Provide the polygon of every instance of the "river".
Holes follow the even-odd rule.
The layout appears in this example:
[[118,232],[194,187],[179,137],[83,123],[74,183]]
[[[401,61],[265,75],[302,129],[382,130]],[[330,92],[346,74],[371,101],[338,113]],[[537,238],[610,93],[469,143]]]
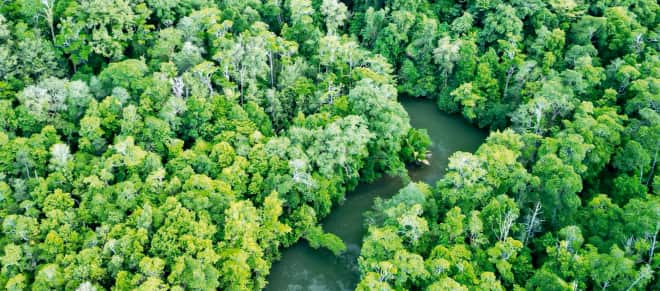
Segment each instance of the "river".
[[[344,242],[349,250],[339,257],[324,249],[312,250],[304,240],[282,251],[282,258],[273,264],[265,290],[274,291],[298,291],[353,290],[359,280],[359,271],[357,265],[357,259],[365,230],[363,226],[363,213],[371,208],[375,197],[389,198],[404,186],[400,178],[384,177],[372,183],[360,185],[354,190],[347,194],[345,202],[334,209],[322,222],[324,230],[338,235]],[[429,166],[409,166],[409,175],[413,181],[423,181],[432,185],[444,175],[449,156],[456,151],[466,151],[473,152],[484,140],[486,133],[470,125],[459,116],[450,115],[440,112],[431,100],[419,99],[404,99],[400,101],[408,113],[413,127],[427,129],[433,143],[430,150],[432,154]]]

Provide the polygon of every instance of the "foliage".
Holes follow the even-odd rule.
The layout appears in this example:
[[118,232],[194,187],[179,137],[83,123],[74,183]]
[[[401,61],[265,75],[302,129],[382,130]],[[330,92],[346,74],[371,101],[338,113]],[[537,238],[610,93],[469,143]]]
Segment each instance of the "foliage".
[[[432,194],[420,199],[408,195],[411,187],[429,187],[410,184],[391,199],[377,202],[366,218],[368,230],[360,256],[361,290],[654,290],[659,288],[657,179],[658,127],[658,15],[660,6],[653,1],[354,1],[353,32],[364,46],[382,54],[395,66],[400,92],[409,96],[434,98],[441,110],[458,113],[480,127],[491,127],[490,138],[474,153],[457,152],[451,156],[444,177],[438,181]],[[400,254],[417,258],[405,262],[395,261]]]
[[304,237],[312,246],[327,248],[338,255],[347,249],[339,237],[323,231],[318,222],[361,181],[372,180],[386,172],[398,174],[429,145],[428,136],[411,128],[407,114],[398,102],[391,67],[384,59],[360,47],[345,31],[349,13],[347,5],[339,1],[220,1],[46,0],[5,1],[0,7],[0,206],[0,289],[111,290],[250,290],[264,288],[272,262],[279,258],[280,247],[290,245]]
[[397,101],[397,95],[432,98],[441,110],[462,115],[471,123],[493,130],[485,143],[474,153],[455,152],[450,158],[446,175],[433,186],[412,182],[391,199],[378,200],[366,220],[368,230],[359,260],[361,279],[359,290],[495,290],[658,289],[660,214],[658,167],[660,128],[658,34],[660,7],[655,1],[553,1],[292,0],[288,1],[128,0],[8,0],[0,6],[0,289],[15,290],[172,290],[195,289],[250,290],[264,288],[272,261],[279,259],[279,249],[303,239],[338,254],[347,250],[343,242],[318,224],[358,183],[372,181],[384,174],[405,176],[406,163],[423,162],[430,140],[425,131],[411,128],[407,113]]

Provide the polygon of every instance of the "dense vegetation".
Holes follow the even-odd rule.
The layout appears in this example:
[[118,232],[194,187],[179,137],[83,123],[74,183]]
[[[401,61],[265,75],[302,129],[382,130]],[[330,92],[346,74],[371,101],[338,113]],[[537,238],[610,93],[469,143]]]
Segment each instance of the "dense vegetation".
[[361,275],[360,290],[518,290],[660,290],[658,240],[660,229],[660,179],[656,170],[660,140],[660,60],[658,56],[660,29],[660,8],[656,1],[582,1],[574,0],[530,1],[491,1],[356,1],[351,29],[363,46],[387,57],[396,69],[401,94],[435,98],[442,111],[457,112],[480,127],[491,127],[491,135],[475,154],[457,152],[450,159],[447,174],[433,187],[423,184],[410,184],[391,199],[378,202],[365,221],[369,229],[359,260]]
[[476,125],[494,131],[476,153],[456,153],[451,157],[447,174],[433,187],[419,183],[410,184],[392,199],[378,201],[365,220],[369,228],[359,260],[362,290],[494,290],[524,288],[534,290],[632,290],[659,289],[660,179],[656,170],[660,140],[660,8],[654,0],[518,0],[434,1],[414,0],[341,2],[337,0],[9,0],[0,5],[0,289],[129,290],[247,290],[264,288],[271,263],[279,257],[279,250],[301,239],[339,254],[346,248],[338,237],[324,232],[318,223],[359,182],[371,181],[383,174],[405,176],[405,164],[422,159],[429,140],[424,131],[411,128],[407,114],[397,102],[397,94],[436,99],[440,110],[459,113]]
[[370,181],[382,174],[405,174],[405,165],[425,150],[424,133],[410,128],[407,114],[396,100],[397,93],[391,67],[383,57],[369,53],[339,30],[348,18],[347,6],[334,0],[315,3],[308,1],[262,1],[20,0],[0,3],[0,184],[1,256],[0,289],[138,290],[247,290],[264,288],[272,261],[279,256],[278,247],[290,245],[303,237],[316,247],[326,247],[339,254],[345,247],[337,237],[323,232],[317,222],[360,181]]

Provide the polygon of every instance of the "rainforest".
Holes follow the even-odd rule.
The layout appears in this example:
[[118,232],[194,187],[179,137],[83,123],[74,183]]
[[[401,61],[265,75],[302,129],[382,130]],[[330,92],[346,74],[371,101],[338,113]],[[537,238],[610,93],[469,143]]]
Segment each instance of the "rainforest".
[[660,139],[660,5],[654,0],[1,0],[0,5],[0,290],[534,290],[660,290],[660,176],[658,169]]

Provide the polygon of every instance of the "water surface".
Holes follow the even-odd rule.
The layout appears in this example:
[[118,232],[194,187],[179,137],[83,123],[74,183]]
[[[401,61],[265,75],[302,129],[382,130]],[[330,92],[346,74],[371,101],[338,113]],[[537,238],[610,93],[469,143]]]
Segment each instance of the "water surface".
[[[334,209],[322,222],[324,230],[338,235],[345,243],[348,250],[338,258],[325,249],[311,249],[304,240],[282,251],[282,259],[273,264],[265,290],[280,291],[289,291],[308,290],[312,291],[337,290],[353,290],[359,280],[359,273],[357,262],[364,233],[363,224],[363,213],[371,208],[375,197],[389,198],[404,186],[400,178],[384,177],[372,183],[359,185],[354,191],[347,193],[345,202]],[[405,99],[400,101],[407,111],[413,127],[427,129],[433,143],[430,149],[432,154],[429,166],[409,166],[409,175],[413,181],[423,181],[432,185],[443,176],[450,155],[456,151],[465,151],[474,152],[484,139],[487,133],[472,126],[459,117],[440,112],[432,101],[423,99]]]

